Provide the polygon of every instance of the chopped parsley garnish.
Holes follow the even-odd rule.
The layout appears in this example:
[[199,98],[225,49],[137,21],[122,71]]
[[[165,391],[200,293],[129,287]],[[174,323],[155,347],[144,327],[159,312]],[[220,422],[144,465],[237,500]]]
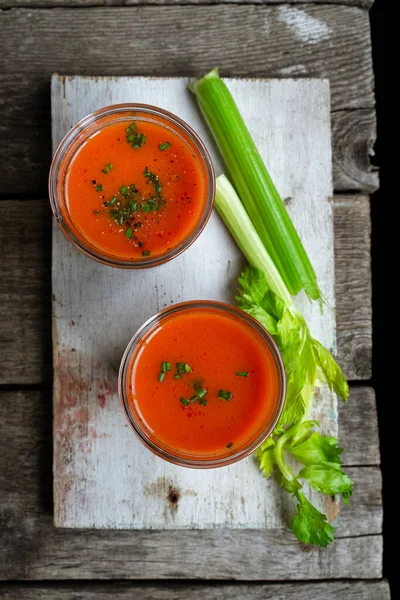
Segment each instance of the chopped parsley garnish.
[[149,179],[149,181],[154,187],[157,195],[161,195],[162,187],[159,181],[159,177],[155,174],[146,168],[145,167],[143,174],[145,177]]
[[229,449],[233,446],[233,443],[231,442],[229,443],[228,443],[226,447]]
[[192,403],[197,401],[198,399],[197,395],[194,395],[190,397],[189,402]]
[[165,142],[159,145],[159,149],[162,151],[163,151],[172,145],[167,141],[168,142]]
[[207,394],[207,390],[202,387],[198,385],[198,386],[195,387],[195,391],[196,395],[198,398],[202,398]]
[[182,397],[181,396],[180,401],[186,408],[188,406],[189,402],[186,398]]
[[207,404],[207,399],[205,398],[200,398],[199,400],[199,404],[203,406],[206,406]]
[[148,250],[144,251],[142,251],[142,256],[146,257],[149,256],[150,256],[150,251]]
[[191,367],[186,363],[176,363],[177,373],[181,375],[188,373],[191,373],[192,371]]
[[228,401],[231,400],[232,396],[232,392],[229,391],[219,390],[217,396],[217,397]]
[[237,371],[236,374],[238,376],[247,377],[249,376],[249,372],[239,371]]
[[[160,210],[165,201],[162,195],[162,187],[157,175],[153,173],[146,167],[143,173],[155,190],[155,195],[148,198],[142,198],[142,203],[137,200],[139,192],[135,184],[126,185],[122,185],[117,193],[114,194],[110,200],[104,202],[103,206],[108,208],[109,215],[116,223],[121,226],[125,223],[127,227],[124,235],[129,239],[137,240],[136,236],[133,236],[133,230],[136,230],[142,226],[141,222],[134,222],[138,211],[145,212],[156,212]],[[150,256],[150,250],[143,250],[142,256]],[[100,184],[96,186],[96,191],[103,191],[103,186]],[[141,248],[145,247],[143,241],[139,241],[137,245]],[[123,200],[127,201],[124,204]]]
[[141,210],[144,212],[154,212],[159,210],[161,206],[164,202],[160,203],[158,199],[151,198],[145,202],[141,204]]
[[139,148],[145,144],[146,142],[146,137],[143,135],[145,134],[140,133],[135,135],[132,145],[132,148],[135,149]]
[[177,380],[181,378],[181,375],[178,373],[174,375],[174,379]]
[[101,184],[97,184],[95,187],[95,191],[98,192],[103,191],[103,185]]
[[102,203],[104,204],[102,205],[106,207],[109,206],[110,206],[116,203],[117,199],[117,197],[115,194],[110,201]]
[[109,172],[109,171],[113,169],[113,163],[109,162],[111,163],[106,164],[104,169],[101,170],[103,173],[107,175]]
[[136,131],[137,130],[137,126],[135,122],[132,122],[129,127],[125,130],[128,135]]
[[171,363],[169,362],[162,362],[161,365],[161,372],[165,373],[171,370]]
[[165,372],[161,372],[158,376],[158,380],[159,382],[163,382],[165,376]]
[[132,148],[135,149],[139,148],[146,143],[146,138],[144,134],[137,132],[137,126],[135,122],[132,122],[130,126],[125,129],[127,142],[132,145]]

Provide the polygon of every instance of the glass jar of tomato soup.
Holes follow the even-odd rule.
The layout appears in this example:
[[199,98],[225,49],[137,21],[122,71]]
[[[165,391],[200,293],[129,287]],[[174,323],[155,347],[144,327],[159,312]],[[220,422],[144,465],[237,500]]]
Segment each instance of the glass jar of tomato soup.
[[119,393],[122,409],[133,431],[142,443],[156,455],[177,465],[195,468],[215,468],[239,461],[257,449],[273,431],[282,412],[285,395],[285,372],[280,354],[272,338],[259,322],[241,310],[225,303],[210,301],[193,301],[174,305],[153,316],[139,329],[130,342],[122,359],[119,375]]
[[162,109],[153,106],[137,104],[122,104],[103,108],[81,120],[65,137],[56,151],[51,167],[49,179],[49,192],[52,209],[60,228],[71,243],[89,257],[107,265],[132,269],[156,266],[177,256],[193,243],[205,226],[212,211],[215,189],[214,171],[208,151],[199,137],[188,125],[176,116]]

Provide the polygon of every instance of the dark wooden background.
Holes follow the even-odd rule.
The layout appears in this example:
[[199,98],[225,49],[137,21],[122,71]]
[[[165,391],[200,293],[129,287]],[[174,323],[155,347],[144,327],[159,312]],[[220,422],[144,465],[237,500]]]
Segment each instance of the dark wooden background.
[[[198,599],[341,598],[387,600],[390,591],[382,576],[382,508],[379,442],[374,391],[370,384],[372,359],[369,195],[378,188],[378,173],[369,166],[376,134],[375,109],[369,14],[372,0],[259,1],[157,0],[0,0],[0,248],[1,252],[0,301],[0,425],[0,599],[104,599],[108,598]],[[344,462],[356,485],[350,508],[342,510],[334,544],[324,550],[299,545],[290,532],[242,531],[213,531],[157,532],[57,530],[52,524],[51,259],[51,215],[46,191],[50,156],[50,77],[52,73],[91,75],[200,75],[218,64],[223,75],[259,77],[323,77],[330,78],[334,168],[334,196],[338,359],[351,383],[351,400],[340,412],[340,440],[345,447]],[[306,39],[295,26],[299,22],[310,24],[314,33]]]

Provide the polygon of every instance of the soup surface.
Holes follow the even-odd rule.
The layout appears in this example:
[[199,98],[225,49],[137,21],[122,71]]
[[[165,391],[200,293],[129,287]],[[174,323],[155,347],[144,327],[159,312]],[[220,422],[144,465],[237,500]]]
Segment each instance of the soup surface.
[[206,199],[206,189],[204,169],[194,151],[178,134],[162,125],[152,122],[139,120],[135,121],[129,120],[107,125],[88,139],[79,150],[71,163],[67,177],[67,201],[70,218],[81,236],[102,253],[122,259],[136,259],[148,256],[157,256],[179,246],[195,229],[204,210]]
[[207,456],[239,450],[260,435],[272,417],[277,404],[278,390],[278,374],[272,353],[258,332],[240,319],[222,311],[205,308],[194,308],[171,316],[147,332],[137,346],[129,362],[127,394],[131,410],[145,431],[167,447],[187,454]]

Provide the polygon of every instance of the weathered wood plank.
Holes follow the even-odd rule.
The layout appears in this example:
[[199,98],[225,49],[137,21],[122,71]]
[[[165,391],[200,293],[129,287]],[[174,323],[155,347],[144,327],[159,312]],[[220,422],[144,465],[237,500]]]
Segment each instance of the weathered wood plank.
[[[330,78],[333,110],[349,112],[342,118],[336,111],[332,115],[332,126],[335,133],[333,154],[345,162],[334,164],[335,190],[376,189],[378,182],[377,173],[369,174],[368,140],[375,139],[375,124],[358,113],[359,109],[374,108],[373,83],[368,13],[354,7],[305,5],[300,7],[277,6],[187,6],[108,8],[35,10],[15,9],[0,14],[0,86],[3,92],[0,100],[3,117],[0,130],[9,144],[0,148],[0,159],[4,167],[0,175],[0,188],[3,194],[29,191],[37,193],[45,191],[50,155],[49,83],[52,71],[93,75],[130,75],[144,74],[164,76],[198,75],[215,66],[216,58],[223,75],[251,77],[323,77]],[[356,146],[343,151],[344,137]],[[120,44],[120,40],[136,40],[133,48],[131,42]],[[161,29],[163,37],[154,45]],[[15,40],[11,47],[8,43],[9,39]],[[20,117],[29,114],[29,120]],[[347,132],[359,132],[356,136]],[[334,125],[340,120],[340,127]]]
[[[49,379],[51,372],[51,352],[50,261],[51,212],[47,200],[27,201],[0,201],[0,245],[3,257],[2,274],[0,281],[0,302],[6,315],[14,314],[12,319],[3,320],[0,327],[0,354],[5,357],[7,368],[0,371],[0,383],[39,383]],[[370,228],[368,202],[366,198],[355,196],[334,196],[334,233],[337,315],[338,360],[349,379],[369,379],[371,371],[371,312],[365,309],[370,307],[371,289],[371,276],[369,268],[370,238],[366,233]],[[14,225],[23,213],[29,215],[29,245],[22,239],[16,242],[14,234]],[[24,335],[14,336],[15,324],[20,322]],[[369,445],[359,450],[360,457],[370,450]]]
[[[168,532],[86,531],[58,530],[53,527],[51,513],[51,428],[52,404],[50,390],[46,392],[0,392],[0,421],[3,425],[0,441],[0,452],[4,459],[0,477],[0,579],[149,578],[263,579],[371,578],[381,576],[381,537],[376,535],[381,530],[380,476],[377,468],[348,469],[356,484],[354,495],[349,507],[342,510],[337,528],[337,541],[326,551],[309,549],[304,561],[304,547],[298,544],[290,532],[242,531],[225,530],[206,532],[187,531]],[[358,407],[359,415],[357,422],[346,406],[341,412],[340,427],[346,436],[339,439],[347,449],[347,462],[352,463],[352,449],[368,441],[368,445],[376,444],[376,436],[369,438],[368,423],[374,419],[374,403],[361,404],[367,388],[352,389],[350,406]],[[364,537],[348,538],[355,535]]]
[[377,169],[370,166],[370,156],[374,155],[373,147],[376,139],[376,119],[375,110],[370,108],[356,110],[356,115],[353,110],[345,111],[337,111],[332,114],[333,160],[333,178],[337,191],[361,190],[366,193],[372,193],[377,189],[379,181]]
[[194,5],[237,4],[261,5],[286,4],[336,4],[348,6],[353,6],[368,9],[372,6],[374,0],[0,0],[0,8],[21,7],[40,7],[44,8],[53,7],[85,7],[108,6],[124,6],[147,5]]
[[[364,386],[359,387],[352,387],[350,391],[350,398],[348,404],[340,406],[339,413],[339,425],[340,439],[344,444],[344,451],[342,457],[344,464],[349,466],[356,465],[380,465],[379,433],[374,390],[370,387]],[[360,431],[362,435],[357,434]]]
[[0,374],[0,383],[11,384],[18,383],[26,384],[47,381],[51,376],[51,324],[50,320],[51,308],[50,264],[51,244],[51,211],[47,202],[35,201],[18,202],[7,201],[0,203],[0,252],[3,257],[0,284],[0,305],[2,309],[2,319],[0,327],[0,354],[2,358],[2,366]]
[[[233,303],[236,291],[236,281],[244,266],[244,257],[215,211],[197,243],[179,257],[155,269],[131,273],[106,267],[88,259],[74,249],[54,226],[52,263],[54,378],[54,521],[58,527],[81,527],[151,529],[278,528],[295,512],[294,503],[274,480],[264,482],[252,457],[220,470],[208,470],[199,477],[198,472],[165,463],[149,453],[127,427],[118,405],[117,386],[118,360],[131,336],[149,318],[163,307],[180,301],[210,299]],[[236,98],[238,106],[283,198],[290,198],[288,209],[317,274],[321,290],[329,305],[335,306],[329,82],[325,80],[257,80],[225,79],[226,84]],[[76,121],[105,105],[118,104],[135,94],[137,102],[160,103],[167,110],[174,111],[198,133],[208,147],[217,177],[223,171],[220,156],[188,90],[188,78],[158,78],[138,77],[98,78],[54,76],[52,82],[52,128],[54,149]],[[317,303],[310,303],[304,294],[296,298],[296,304],[305,318],[314,337],[331,351],[335,344],[335,315],[333,311],[322,312]],[[319,392],[314,415],[327,435],[337,435],[337,399],[325,385]],[[310,490],[312,499],[321,510],[326,511],[326,499]],[[169,499],[170,488],[181,494],[180,511]],[[130,312],[125,311],[127,296],[136,308]],[[134,478],[126,476],[127,469],[137,473]],[[76,273],[80,273],[84,286],[76,281]],[[309,166],[304,177],[304,163]]]
[[[1,14],[0,69],[3,74],[24,74],[37,84],[48,81],[52,73],[61,70],[68,74],[93,75],[136,75],[173,76],[200,75],[215,66],[216,56],[220,59],[221,75],[228,77],[281,77],[294,76],[326,78],[331,80],[332,110],[374,107],[373,81],[368,12],[354,7],[309,4],[299,8],[289,5],[267,6],[193,6],[125,7],[117,8],[32,10],[15,8]],[[11,38],[14,42],[11,52],[8,42]]]
[[[344,504],[341,508],[337,524],[337,532],[340,537],[369,535],[382,533],[383,508],[382,507],[382,477],[380,467],[345,467],[345,471],[354,483],[354,490],[348,508]],[[340,443],[349,449],[352,445],[352,439],[340,438]]]
[[372,350],[372,304],[371,271],[370,240],[371,236],[370,207],[369,203],[365,197],[357,196],[342,196],[336,200],[334,216],[335,222],[335,261],[337,314],[337,340],[339,357],[346,357],[347,364],[346,375],[350,380],[357,378],[365,380],[371,378]]
[[80,583],[59,585],[54,583],[48,584],[29,585],[11,584],[0,585],[0,597],[4,600],[41,600],[70,600],[74,598],[81,600],[111,600],[115,598],[126,599],[139,598],[143,600],[216,600],[282,600],[308,600],[316,598],[324,598],[324,600],[335,600],[339,598],[357,600],[390,600],[390,593],[388,581],[337,581],[310,583],[254,584],[242,584],[230,585],[218,584],[197,586],[193,584],[162,584],[158,585],[121,583],[97,584]]

